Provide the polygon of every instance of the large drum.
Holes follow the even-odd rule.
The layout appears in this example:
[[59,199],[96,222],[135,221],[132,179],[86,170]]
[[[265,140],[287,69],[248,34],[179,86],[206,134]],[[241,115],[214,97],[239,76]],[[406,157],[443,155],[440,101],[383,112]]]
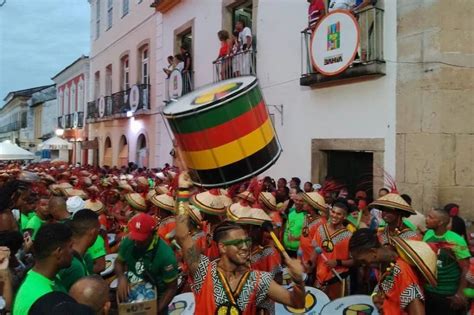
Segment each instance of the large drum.
[[372,301],[371,297],[366,295],[353,295],[341,298],[332,301],[324,306],[321,312],[321,315],[377,315],[379,314],[377,310]]
[[305,309],[296,309],[280,304],[276,303],[275,313],[279,315],[301,314],[314,315],[319,315],[321,311],[326,304],[330,302],[329,297],[322,291],[312,287],[305,287],[306,291],[305,302]]
[[181,151],[181,155],[188,168],[192,179],[197,185],[208,187],[227,186],[260,174],[276,162],[282,151],[256,78],[251,75],[227,80],[201,88],[185,95],[169,105],[162,111],[170,126]]

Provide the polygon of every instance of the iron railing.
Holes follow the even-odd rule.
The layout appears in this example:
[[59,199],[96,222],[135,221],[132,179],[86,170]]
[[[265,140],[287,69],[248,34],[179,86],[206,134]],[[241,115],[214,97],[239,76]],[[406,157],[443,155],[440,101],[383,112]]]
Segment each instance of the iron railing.
[[257,73],[256,68],[256,50],[247,50],[217,60],[213,62],[213,81],[216,82],[226,79],[237,77],[245,75],[252,75],[256,76]]
[[[358,52],[352,66],[368,64],[379,62],[383,62],[383,16],[384,12],[382,9],[374,7],[369,7],[360,11],[356,15],[360,30],[360,39]],[[301,75],[305,76],[318,72],[312,65],[310,51],[312,32],[311,28],[307,28],[301,32]]]
[[21,125],[19,120],[8,124],[1,127],[0,128],[0,133],[10,132],[12,131],[16,131],[20,130]]
[[[114,93],[112,95],[104,97],[105,105],[104,113],[103,117],[100,117],[98,108],[99,100],[88,102],[87,105],[88,112],[87,113],[87,119],[109,119],[115,117],[120,117],[124,115],[131,110],[130,101],[130,97],[131,87],[129,89]],[[137,85],[139,92],[139,96],[137,110],[146,110],[150,109],[150,84],[141,84]]]

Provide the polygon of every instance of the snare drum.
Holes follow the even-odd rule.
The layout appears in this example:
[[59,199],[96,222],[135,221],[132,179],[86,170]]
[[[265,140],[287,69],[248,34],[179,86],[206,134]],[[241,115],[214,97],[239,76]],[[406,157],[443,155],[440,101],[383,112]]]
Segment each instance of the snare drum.
[[305,287],[306,292],[305,301],[305,309],[296,309],[276,303],[275,313],[281,315],[279,314],[285,315],[296,314],[319,315],[321,311],[326,304],[330,302],[329,297],[322,291],[312,287]]
[[260,174],[274,164],[281,154],[281,147],[269,116],[268,111],[256,78],[251,76],[228,79],[212,85],[206,86],[185,95],[169,105],[162,111],[170,126],[181,152],[182,157],[190,172],[191,178],[197,185],[207,187],[227,186]]
[[195,309],[195,301],[193,293],[184,293],[174,297],[168,307],[168,314],[171,315],[194,315]]
[[375,306],[372,301],[372,297],[365,295],[352,295],[346,297],[340,298],[333,301],[324,306],[321,312],[321,315],[361,315],[359,314],[368,315],[377,315],[379,314]]
[[105,270],[101,272],[101,276],[105,278],[110,277],[112,274],[113,276],[114,268],[114,263],[118,255],[119,254],[109,254],[105,256],[106,264]]

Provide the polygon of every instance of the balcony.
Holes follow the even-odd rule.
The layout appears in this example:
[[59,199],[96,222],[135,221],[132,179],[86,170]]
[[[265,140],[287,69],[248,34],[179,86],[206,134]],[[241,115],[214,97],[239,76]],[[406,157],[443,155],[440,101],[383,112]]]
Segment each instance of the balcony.
[[[173,99],[178,98],[194,90],[194,72],[189,72],[178,74],[179,77],[175,77],[177,73],[175,69],[166,80],[165,78],[165,103],[169,103]],[[179,80],[182,83],[178,83]]]
[[104,97],[104,106],[103,115],[99,108],[100,99],[92,102],[88,102],[87,107],[88,111],[87,116],[87,122],[92,123],[105,120],[118,119],[127,117],[127,112],[131,111],[137,115],[146,114],[150,107],[150,85],[146,84],[142,84],[140,85],[136,85],[131,88],[115,93],[110,96]]
[[19,131],[21,126],[20,121],[15,121],[17,122],[10,123],[1,127],[0,128],[0,133],[4,133],[14,131]]
[[[360,11],[356,16],[356,20],[359,26],[359,42],[354,61],[345,69],[338,73],[324,74],[319,71],[313,65],[312,47],[316,46],[312,42],[313,30],[307,28],[301,32],[301,69],[300,86],[310,86],[316,88],[344,84],[366,80],[375,79],[385,75],[385,63],[383,57],[383,10],[375,7],[369,7]],[[329,45],[329,31],[326,39],[323,35],[320,40],[324,41],[324,45]],[[331,49],[327,47],[327,52]]]
[[256,76],[256,51],[252,50],[247,50],[249,51],[240,52],[234,55],[219,59],[213,63],[213,81],[216,82],[226,79],[247,75],[251,75]]
[[57,126],[59,129],[64,129],[64,123],[63,116],[59,116],[58,118],[57,116],[58,121]]
[[179,3],[180,3],[181,0],[154,0],[154,1],[151,5],[151,7],[154,7],[156,11],[157,11],[163,14],[169,11],[170,10]]

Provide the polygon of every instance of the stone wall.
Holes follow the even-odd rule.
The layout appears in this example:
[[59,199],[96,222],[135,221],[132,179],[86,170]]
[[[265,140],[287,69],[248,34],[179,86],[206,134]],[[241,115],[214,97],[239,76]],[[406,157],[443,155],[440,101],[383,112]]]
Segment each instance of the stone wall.
[[443,0],[398,0],[397,35],[398,53],[396,133],[397,137],[396,177],[400,192],[412,195],[414,207],[424,213],[432,207],[440,207],[452,201],[461,205],[461,214],[469,220],[474,220],[474,18],[474,1],[468,0],[447,1]]

